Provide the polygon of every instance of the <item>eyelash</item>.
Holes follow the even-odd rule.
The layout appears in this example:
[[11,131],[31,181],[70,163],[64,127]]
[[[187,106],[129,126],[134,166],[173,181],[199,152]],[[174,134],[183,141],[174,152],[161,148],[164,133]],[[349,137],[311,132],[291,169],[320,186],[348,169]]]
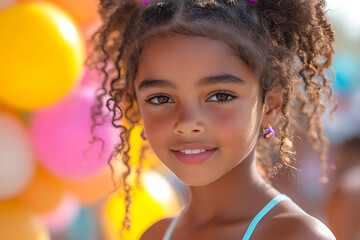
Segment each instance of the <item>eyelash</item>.
[[[211,101],[209,102],[214,102],[220,104],[228,103],[229,102],[236,98],[231,92],[223,90],[219,90],[219,91],[214,92],[209,99],[210,99],[214,96],[218,95],[219,94],[223,94],[227,95],[232,98],[231,99],[223,101]],[[155,103],[151,102],[154,98],[161,97],[166,97],[170,99],[172,98],[169,95],[165,94],[155,94],[151,96],[146,100],[145,101],[155,105],[161,105],[166,103]],[[174,102],[173,99],[172,101]],[[165,102],[168,103],[170,102]],[[170,103],[172,103],[171,101]]]

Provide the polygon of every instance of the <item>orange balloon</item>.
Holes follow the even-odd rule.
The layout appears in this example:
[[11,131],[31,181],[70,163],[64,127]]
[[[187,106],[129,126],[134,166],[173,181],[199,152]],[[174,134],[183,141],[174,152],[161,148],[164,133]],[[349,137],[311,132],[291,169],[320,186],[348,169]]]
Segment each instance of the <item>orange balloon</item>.
[[[112,181],[111,170],[109,166],[106,166],[98,173],[90,177],[84,179],[72,180],[62,180],[64,186],[78,198],[79,202],[84,205],[89,206],[93,205],[106,198],[109,193],[114,189],[114,185]],[[116,176],[121,173],[123,168],[121,164],[114,163],[115,171]]]
[[83,36],[87,43],[90,39],[91,39],[92,35],[99,29],[102,24],[102,21],[99,19],[88,25],[82,26],[80,28],[81,31]]
[[29,209],[38,213],[46,213],[54,209],[61,201],[64,195],[65,191],[64,187],[59,180],[55,178],[49,174],[42,168],[38,167],[36,174],[34,178],[26,189],[20,194],[16,198],[17,201]]
[[13,202],[8,201],[6,202],[0,202],[0,239],[13,240],[50,240],[50,236],[48,231],[40,219],[35,215],[31,212]]
[[20,112],[17,111],[1,103],[0,104],[0,112],[2,112],[10,114],[18,119],[22,121],[23,119],[20,113]]
[[[59,6],[69,13],[79,24],[83,25],[87,25],[101,18],[98,16],[98,2],[100,1],[94,0],[75,0],[77,1],[69,0],[48,0],[46,1],[51,2]],[[42,0],[21,0],[18,2],[37,2]]]

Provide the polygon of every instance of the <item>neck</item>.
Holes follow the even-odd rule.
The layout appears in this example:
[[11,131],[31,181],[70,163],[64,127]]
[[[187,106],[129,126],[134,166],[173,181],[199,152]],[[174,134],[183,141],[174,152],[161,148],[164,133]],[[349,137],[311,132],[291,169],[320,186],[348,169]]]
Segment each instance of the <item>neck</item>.
[[247,159],[246,159],[225,175],[208,185],[199,187],[190,186],[190,193],[191,199],[184,213],[193,225],[206,225],[210,223],[222,223],[242,220],[246,220],[255,216],[258,211],[271,199],[279,193],[261,177],[256,168],[255,152],[252,152]]

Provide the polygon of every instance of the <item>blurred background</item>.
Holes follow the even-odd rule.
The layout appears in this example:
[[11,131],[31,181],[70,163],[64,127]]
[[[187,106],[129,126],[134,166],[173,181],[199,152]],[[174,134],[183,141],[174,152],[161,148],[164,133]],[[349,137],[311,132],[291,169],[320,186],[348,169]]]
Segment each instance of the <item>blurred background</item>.
[[[97,9],[97,0],[50,0],[46,1],[26,0],[0,0],[0,202],[0,239],[13,240],[48,240],[100,240],[117,239],[124,214],[124,202],[122,197],[115,189],[112,174],[116,180],[126,168],[112,154],[112,150],[120,143],[119,132],[111,124],[111,116],[104,116],[105,124],[89,130],[93,121],[89,118],[92,106],[96,105],[95,96],[101,74],[85,67],[84,61],[91,48],[87,42],[99,24]],[[323,118],[326,134],[330,140],[328,184],[320,183],[321,168],[319,159],[309,151],[311,145],[304,139],[295,143],[298,161],[296,166],[301,172],[285,171],[274,180],[274,186],[289,196],[307,212],[324,222],[335,234],[337,239],[356,240],[360,239],[360,121],[360,2],[356,0],[328,0],[327,13],[333,23],[336,34],[335,55],[333,65],[337,79],[332,82],[338,107],[331,122],[328,114]],[[166,216],[176,215],[188,198],[186,188],[153,156],[148,147],[139,137],[141,129],[136,127],[131,136],[130,165],[135,169],[144,169],[141,182],[132,174],[129,179],[140,186],[132,195],[136,197],[131,207],[133,226],[132,230],[124,239],[138,239],[142,232],[153,222]],[[112,158],[114,173],[106,163]]]

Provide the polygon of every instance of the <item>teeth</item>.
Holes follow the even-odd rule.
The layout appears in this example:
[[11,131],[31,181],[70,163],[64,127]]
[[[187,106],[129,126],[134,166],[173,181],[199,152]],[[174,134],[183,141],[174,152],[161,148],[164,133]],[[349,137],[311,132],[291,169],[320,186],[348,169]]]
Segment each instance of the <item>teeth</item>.
[[207,151],[204,149],[198,149],[194,150],[181,150],[179,151],[185,154],[197,154]]

